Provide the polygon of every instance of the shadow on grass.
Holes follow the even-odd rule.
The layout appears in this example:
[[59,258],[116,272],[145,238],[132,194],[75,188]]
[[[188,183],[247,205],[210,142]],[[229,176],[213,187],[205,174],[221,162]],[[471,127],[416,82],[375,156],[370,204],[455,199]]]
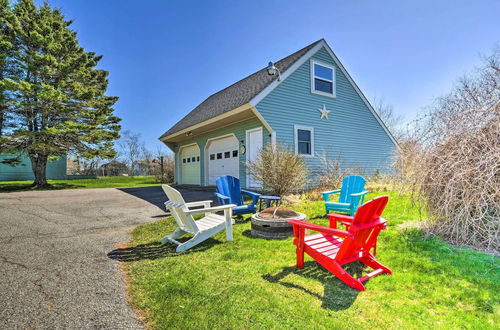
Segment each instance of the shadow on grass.
[[[263,275],[262,278],[271,283],[277,283],[288,288],[302,291],[322,301],[322,308],[337,311],[348,309],[355,301],[360,292],[347,286],[332,274],[320,266],[314,261],[306,261],[302,270],[294,266],[286,267],[280,272],[274,275],[268,274]],[[322,295],[303,286],[286,280],[287,276],[291,274],[311,279],[321,282],[324,288],[324,294]],[[361,276],[364,266],[362,263],[354,262],[345,267],[345,270],[355,277]]]
[[75,184],[61,183],[51,184],[50,186],[41,188],[33,188],[30,184],[18,183],[20,184],[12,183],[13,184],[7,183],[0,183],[0,192],[10,192],[31,191],[54,190],[82,188],[86,186]]
[[[177,246],[171,243],[163,244],[160,242],[155,242],[133,246],[134,247],[118,248],[111,251],[106,255],[111,259],[123,262],[130,262],[144,260],[152,260],[169,257],[178,257],[176,256],[201,252],[222,243],[212,238],[209,238],[198,245],[193,247],[186,251],[179,253],[175,251]],[[177,241],[184,242],[190,238],[184,238]]]

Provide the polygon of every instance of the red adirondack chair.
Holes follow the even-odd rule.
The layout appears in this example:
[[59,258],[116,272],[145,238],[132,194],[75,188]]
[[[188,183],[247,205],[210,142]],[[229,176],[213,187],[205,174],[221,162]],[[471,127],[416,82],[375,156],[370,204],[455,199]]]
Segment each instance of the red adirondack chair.
[[[386,228],[386,220],[381,215],[388,201],[388,196],[379,196],[359,207],[347,230],[341,230],[334,228],[329,228],[296,220],[290,220],[294,230],[297,259],[297,267],[304,268],[304,252],[309,255],[325,268],[351,287],[358,290],[364,291],[365,287],[362,283],[368,279],[383,273],[393,274],[391,270],[377,261],[375,257],[370,251],[375,245],[377,238],[381,230]],[[352,262],[358,260],[375,270],[370,273],[357,279],[352,276],[342,268],[342,265]],[[305,236],[305,228],[319,233]]]

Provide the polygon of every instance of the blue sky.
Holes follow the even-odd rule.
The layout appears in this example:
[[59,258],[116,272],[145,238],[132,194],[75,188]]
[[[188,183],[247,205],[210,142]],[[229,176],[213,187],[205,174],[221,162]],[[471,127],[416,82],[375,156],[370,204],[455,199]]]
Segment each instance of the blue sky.
[[267,65],[269,60],[278,60],[316,40],[324,37],[368,98],[381,97],[407,119],[411,119],[434,98],[448,91],[459,77],[479,64],[481,54],[488,54],[500,40],[500,1],[493,0],[413,1],[341,1],[266,1],[254,0],[250,1],[98,0],[49,0],[51,4],[61,8],[68,19],[74,19],[73,29],[77,31],[82,46],[104,56],[100,67],[111,72],[108,95],[120,96],[115,112],[123,119],[122,127],[141,134],[149,149],[166,148],[157,139],[160,135],[208,96]]

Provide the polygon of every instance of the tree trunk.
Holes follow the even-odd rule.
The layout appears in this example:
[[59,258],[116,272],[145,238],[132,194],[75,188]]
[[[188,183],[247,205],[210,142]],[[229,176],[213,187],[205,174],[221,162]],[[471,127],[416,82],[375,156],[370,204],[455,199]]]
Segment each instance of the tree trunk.
[[41,153],[37,153],[33,154],[30,154],[30,158],[32,163],[32,167],[35,179],[32,185],[33,188],[47,187],[50,186],[47,182],[46,175],[46,167],[48,159],[48,155]]

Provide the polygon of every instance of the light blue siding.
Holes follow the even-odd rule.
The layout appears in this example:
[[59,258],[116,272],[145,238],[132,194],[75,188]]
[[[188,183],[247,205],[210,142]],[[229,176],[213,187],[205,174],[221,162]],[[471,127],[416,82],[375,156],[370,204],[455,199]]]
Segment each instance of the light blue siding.
[[[382,172],[390,171],[395,145],[369,109],[325,49],[321,48],[312,58],[335,66],[336,86],[336,98],[311,93],[310,66],[309,59],[255,106],[275,132],[277,142],[293,148],[294,144],[294,125],[314,127],[314,157],[304,158],[313,175],[321,171],[322,167],[320,155],[326,154],[329,159],[338,159],[343,168],[353,168],[360,169],[362,174],[369,175],[373,174],[378,170]],[[324,104],[330,112],[329,120],[321,119],[319,110]]]
[[[15,167],[0,163],[0,181],[19,181],[34,180],[34,175],[33,173],[30,159],[26,156],[20,156],[21,163]],[[48,162],[47,167],[47,179],[66,179],[66,154],[55,161]],[[5,159],[16,157],[13,155],[4,154],[0,156],[0,162]]]
[[[200,159],[201,185],[205,185],[205,148],[207,144],[207,140],[218,137],[224,136],[230,134],[234,134],[242,146],[241,140],[245,146],[246,144],[246,131],[255,128],[262,127],[263,135],[263,142],[265,146],[270,140],[270,134],[259,119],[253,118],[236,123],[232,125],[226,126],[214,131],[192,137],[188,139],[178,143],[174,150],[175,154],[176,171],[176,182],[178,183],[180,178],[177,175],[180,171],[180,163],[179,151],[182,146],[197,143],[200,149]],[[239,163],[240,161],[239,171],[240,179],[242,187],[246,188],[246,155],[239,154]]]

